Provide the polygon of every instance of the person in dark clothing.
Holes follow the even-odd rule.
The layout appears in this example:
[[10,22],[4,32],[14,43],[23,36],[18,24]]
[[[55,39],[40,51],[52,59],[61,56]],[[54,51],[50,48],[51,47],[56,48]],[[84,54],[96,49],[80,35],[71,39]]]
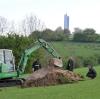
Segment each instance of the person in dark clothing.
[[66,69],[70,71],[73,71],[75,64],[74,60],[71,56],[68,61]]
[[32,67],[33,71],[35,71],[41,68],[41,65],[38,58],[37,60],[33,62]]
[[97,74],[95,70],[92,65],[88,65],[89,70],[87,74],[85,75],[88,77],[92,79],[94,79],[95,78]]

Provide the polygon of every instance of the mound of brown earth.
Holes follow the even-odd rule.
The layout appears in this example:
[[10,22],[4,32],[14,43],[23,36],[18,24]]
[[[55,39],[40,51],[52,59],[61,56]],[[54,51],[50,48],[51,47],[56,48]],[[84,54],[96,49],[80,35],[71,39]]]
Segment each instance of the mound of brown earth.
[[40,86],[45,86],[54,85],[68,83],[77,82],[75,81],[83,80],[82,76],[80,75],[67,70],[63,70],[59,68],[55,67],[57,68],[51,67],[45,67],[47,68],[43,68],[33,73],[31,73],[33,74],[29,76],[26,80],[23,85],[23,87],[26,87],[37,86],[35,87]]

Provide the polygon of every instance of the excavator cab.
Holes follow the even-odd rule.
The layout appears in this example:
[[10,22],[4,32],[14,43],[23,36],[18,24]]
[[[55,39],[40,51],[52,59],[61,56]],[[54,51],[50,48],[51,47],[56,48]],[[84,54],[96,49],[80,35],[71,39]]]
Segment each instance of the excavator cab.
[[12,50],[6,49],[0,49],[0,73],[5,72],[14,72],[15,70],[15,60],[13,55]]

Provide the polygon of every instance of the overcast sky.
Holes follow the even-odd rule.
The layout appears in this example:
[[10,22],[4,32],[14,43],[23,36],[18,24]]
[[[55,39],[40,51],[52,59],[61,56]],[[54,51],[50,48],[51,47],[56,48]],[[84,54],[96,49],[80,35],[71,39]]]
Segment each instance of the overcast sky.
[[65,15],[66,11],[70,18],[70,28],[72,32],[74,28],[74,27],[78,27],[83,29],[86,28],[94,28],[99,34],[100,32],[100,0],[0,0],[0,16],[3,16],[10,20],[14,20],[18,21],[22,20],[25,16],[26,15],[30,14],[30,13],[34,14],[45,23],[46,27],[54,30],[55,29],[59,26],[62,26],[63,28],[64,20],[64,13]]

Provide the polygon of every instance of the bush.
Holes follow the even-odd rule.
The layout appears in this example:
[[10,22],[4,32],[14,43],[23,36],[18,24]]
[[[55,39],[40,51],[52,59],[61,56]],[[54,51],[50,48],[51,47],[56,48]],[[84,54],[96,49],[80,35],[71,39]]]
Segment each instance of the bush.
[[[93,55],[95,56],[86,57],[82,56],[78,56],[74,57],[75,63],[75,68],[86,67],[87,67],[88,64],[96,65],[100,64],[100,56],[98,55],[99,56]],[[67,60],[63,59],[64,69],[66,69],[67,64]],[[66,59],[67,59],[67,58],[66,57]]]
[[[15,57],[15,61],[16,69],[18,65],[21,58],[22,53],[28,48],[31,46],[29,45],[33,45],[31,47],[35,46],[34,45],[34,39],[29,37],[24,36],[20,35],[22,36],[15,34],[9,34],[6,36],[0,36],[0,49],[11,49],[12,50]],[[26,67],[26,68],[28,72],[31,72],[32,64],[32,63],[34,60],[34,58],[38,58],[36,57],[40,58],[44,56],[42,53],[44,52],[42,51],[39,51],[35,52],[31,55],[29,57],[28,63]]]
[[77,56],[75,59],[75,68],[78,68],[83,66],[83,57],[81,56]]

